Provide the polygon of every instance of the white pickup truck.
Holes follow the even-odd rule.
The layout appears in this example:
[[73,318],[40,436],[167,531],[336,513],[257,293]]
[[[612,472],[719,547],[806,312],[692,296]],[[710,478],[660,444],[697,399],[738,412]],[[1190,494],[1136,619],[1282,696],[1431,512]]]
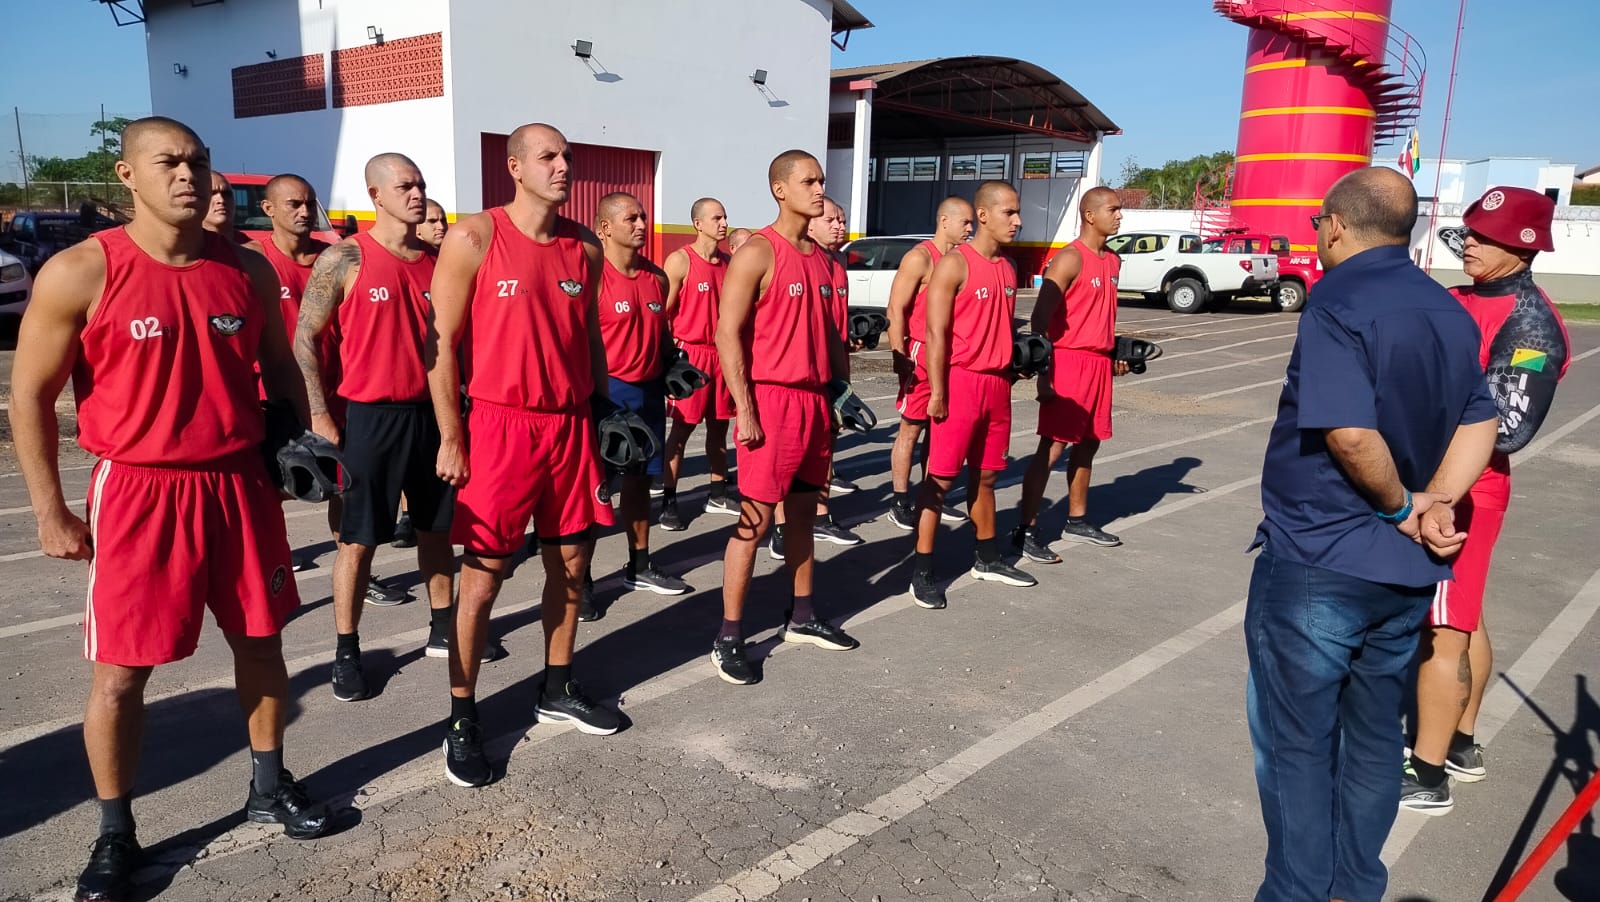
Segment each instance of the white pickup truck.
[[1121,271],[1118,283],[1118,291],[1162,297],[1175,313],[1199,313],[1210,307],[1219,306],[1238,294],[1270,295],[1278,279],[1278,261],[1276,255],[1206,251],[1201,235],[1175,230],[1149,230],[1115,235],[1108,240],[1106,246],[1121,256]]

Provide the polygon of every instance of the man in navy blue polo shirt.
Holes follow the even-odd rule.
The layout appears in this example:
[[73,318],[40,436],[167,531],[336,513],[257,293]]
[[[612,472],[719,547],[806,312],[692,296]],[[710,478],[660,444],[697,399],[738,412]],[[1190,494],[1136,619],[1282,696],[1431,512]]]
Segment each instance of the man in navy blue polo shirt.
[[1399,788],[1391,774],[1402,759],[1400,716],[1404,680],[1431,597],[1461,539],[1442,537],[1452,500],[1464,496],[1489,458],[1496,436],[1496,411],[1477,356],[1478,327],[1448,292],[1411,263],[1406,251],[1418,211],[1410,180],[1392,170],[1372,167],[1348,174],[1331,187],[1316,218],[1319,257],[1327,271],[1302,314],[1262,472],[1263,520],[1252,547],[1261,546],[1250,584],[1245,625],[1250,671],[1247,709],[1269,851],[1258,902],[1380,902],[1388,877],[1379,856],[1398,809]]

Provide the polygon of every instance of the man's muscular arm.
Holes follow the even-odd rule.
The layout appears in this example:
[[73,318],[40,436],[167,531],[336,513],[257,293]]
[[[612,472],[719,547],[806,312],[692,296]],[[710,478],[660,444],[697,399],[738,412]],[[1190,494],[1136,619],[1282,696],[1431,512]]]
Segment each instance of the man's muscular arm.
[[302,373],[313,431],[337,444],[339,440],[338,430],[328,412],[325,387],[317,355],[317,341],[333,320],[360,265],[360,249],[354,239],[347,239],[326,249],[317,258],[303,295],[295,335],[293,353]]
[[743,336],[753,327],[754,307],[760,292],[769,279],[774,257],[772,246],[764,237],[756,236],[748,240],[733,257],[725,277],[720,303],[716,339],[719,361],[737,412],[738,441],[747,446],[756,446],[763,438],[753,398],[748,357]]
[[591,370],[595,393],[609,400],[609,365],[599,325],[599,289],[602,278],[604,258],[599,238],[587,228],[581,228],[581,239],[584,245],[588,273],[585,288],[588,312],[588,333]]
[[966,262],[961,253],[943,256],[933,268],[927,294],[925,364],[929,382],[929,397],[928,414],[930,419],[943,420],[949,415],[948,394],[951,339],[955,296],[963,286],[968,273]]
[[680,295],[689,270],[688,254],[694,252],[686,246],[671,253],[664,262],[662,268],[666,277],[665,298],[665,313],[669,318],[675,316],[681,300]]
[[11,380],[10,420],[19,464],[26,481],[37,522],[41,550],[49,557],[88,561],[93,555],[89,526],[69,510],[63,494],[59,468],[59,421],[54,407],[81,350],[80,335],[105,283],[105,256],[97,242],[89,240],[57,255],[44,265],[35,282],[29,308],[20,326]]
[[922,289],[932,265],[931,257],[925,248],[919,244],[903,255],[891,285],[886,314],[888,321],[888,335],[894,368],[898,372],[909,373],[914,366],[909,357],[909,321],[916,295]]
[[456,487],[464,485],[470,477],[467,459],[460,398],[461,384],[457,351],[468,316],[477,274],[486,253],[493,221],[482,213],[468,218],[447,232],[441,247],[430,286],[431,324],[429,339],[424,346],[430,393],[440,432],[441,444],[436,459],[436,470],[441,479]]
[[1057,309],[1064,304],[1064,295],[1081,271],[1082,262],[1080,254],[1076,248],[1068,247],[1054,257],[1046,268],[1030,320],[1030,328],[1034,333],[1043,335],[1047,331],[1049,324]]
[[262,385],[268,400],[288,402],[302,425],[310,423],[305,384],[297,367],[287,335],[280,307],[281,284],[276,271],[260,253],[242,245],[238,252],[240,262],[250,280],[255,297],[261,308],[264,323],[258,353]]
[[[1530,286],[1518,292],[1513,309],[1490,343],[1487,371],[1492,395],[1499,412],[1499,424],[1495,450],[1509,454],[1520,450],[1532,441],[1547,416],[1570,351],[1560,320],[1538,289]],[[1535,370],[1529,366],[1535,359],[1542,364]],[[1544,354],[1544,358],[1529,357],[1529,352]]]

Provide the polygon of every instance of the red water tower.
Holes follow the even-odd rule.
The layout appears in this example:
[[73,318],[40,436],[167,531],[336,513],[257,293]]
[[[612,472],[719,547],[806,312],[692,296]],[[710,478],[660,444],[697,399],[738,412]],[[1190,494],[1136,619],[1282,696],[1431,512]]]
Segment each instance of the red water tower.
[[1224,16],[1249,27],[1239,133],[1225,221],[1232,227],[1288,236],[1294,249],[1315,249],[1315,236],[1308,217],[1317,212],[1326,189],[1343,174],[1371,163],[1373,146],[1407,138],[1420,110],[1426,59],[1416,41],[1390,22],[1391,0],[1215,0],[1213,7]]

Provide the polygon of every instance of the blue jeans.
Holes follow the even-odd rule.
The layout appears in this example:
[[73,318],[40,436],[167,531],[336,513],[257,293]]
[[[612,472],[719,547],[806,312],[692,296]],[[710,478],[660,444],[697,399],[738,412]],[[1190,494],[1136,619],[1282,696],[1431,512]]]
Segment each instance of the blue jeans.
[[1255,898],[1259,902],[1381,902],[1388,878],[1379,856],[1397,813],[1403,750],[1400,716],[1404,683],[1433,590],[1385,585],[1278,558],[1264,548],[1254,564],[1244,625],[1249,659],[1248,716],[1259,794],[1268,841],[1265,878]]

